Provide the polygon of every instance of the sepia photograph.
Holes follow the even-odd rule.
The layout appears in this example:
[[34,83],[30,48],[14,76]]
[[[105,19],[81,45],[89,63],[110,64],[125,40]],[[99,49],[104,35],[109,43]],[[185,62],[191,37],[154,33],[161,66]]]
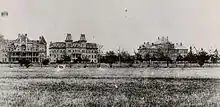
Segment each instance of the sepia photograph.
[[220,57],[219,53],[220,45],[220,0],[0,0],[0,103],[0,107],[165,107],[201,107],[220,107]]

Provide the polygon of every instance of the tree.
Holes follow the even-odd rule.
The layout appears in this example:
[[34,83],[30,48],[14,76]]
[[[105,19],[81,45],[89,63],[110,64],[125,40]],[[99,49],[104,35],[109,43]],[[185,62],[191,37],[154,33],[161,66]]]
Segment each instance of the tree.
[[171,63],[172,63],[172,59],[167,55],[169,54],[165,55],[164,52],[162,52],[159,48],[156,55],[157,57],[157,61],[166,61],[167,65],[168,68],[170,62]]
[[48,65],[49,63],[49,59],[44,59],[42,62],[43,65]]
[[150,60],[153,61],[157,61],[157,59],[154,53],[151,57],[150,55]]
[[131,58],[130,59],[131,55],[127,52],[123,51],[122,52],[118,54],[121,55],[118,57],[120,57],[122,62],[126,63],[130,63],[129,62]]
[[203,51],[201,52],[200,52],[196,55],[198,62],[198,63],[200,66],[201,67],[204,65],[205,61],[209,60],[210,58],[210,56],[206,53],[208,52]]
[[210,55],[210,59],[212,63],[217,63],[219,58],[218,55]]
[[183,61],[184,60],[183,56],[179,54],[176,59],[176,61]]
[[128,64],[129,62],[129,67],[132,67],[134,63],[135,59],[135,57],[131,55],[131,57],[130,55],[127,61]]
[[148,53],[144,55],[144,61],[150,61],[150,53],[149,55]]
[[109,51],[107,52],[106,53],[106,62],[109,63],[110,67],[112,67],[112,64],[118,61],[118,57],[115,53],[114,51]]
[[193,51],[190,51],[183,59],[184,61],[188,61],[190,63],[196,63],[197,61],[197,56],[196,55],[191,52]]
[[143,59],[141,54],[139,53],[135,53],[135,60],[142,62],[143,62]]
[[161,54],[158,54],[158,56],[157,60],[160,61],[166,61],[167,59],[167,58],[163,53],[159,53]]
[[107,63],[106,60],[106,56],[100,56],[99,62],[102,63]]

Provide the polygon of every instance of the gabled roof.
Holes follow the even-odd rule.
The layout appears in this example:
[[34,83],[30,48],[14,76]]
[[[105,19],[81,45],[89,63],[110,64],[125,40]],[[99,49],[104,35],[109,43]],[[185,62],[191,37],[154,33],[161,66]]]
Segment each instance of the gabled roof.
[[45,40],[44,36],[40,36],[39,39],[39,43],[42,44],[47,44],[46,40]]
[[19,34],[18,38],[14,41],[17,42],[21,42],[19,41],[23,42],[26,42],[27,39],[27,42],[31,42],[31,40],[26,36],[28,35],[20,34],[22,35]]

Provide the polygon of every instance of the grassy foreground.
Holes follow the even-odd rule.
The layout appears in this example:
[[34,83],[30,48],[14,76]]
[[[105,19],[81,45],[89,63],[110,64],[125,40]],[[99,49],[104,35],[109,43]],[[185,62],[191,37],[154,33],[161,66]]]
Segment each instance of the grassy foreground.
[[100,106],[149,106],[161,105],[166,106],[200,105],[207,106],[214,105],[218,105],[220,101],[219,97],[219,81],[213,80],[199,80],[201,81],[193,80],[168,80],[164,79],[158,80],[151,79],[143,80],[125,80],[121,79],[113,80],[103,79],[105,80],[75,79],[34,79],[32,80],[9,80],[1,81],[1,91],[0,102],[1,106],[17,106],[24,107],[55,106],[91,106],[95,107]]
[[[55,106],[59,107],[67,106],[90,106],[94,107],[113,106],[121,107],[132,106],[154,106],[158,105],[165,106],[188,106],[192,105],[215,106],[220,104],[220,81],[217,79],[188,79],[180,78],[182,79],[159,78],[131,78],[133,77],[164,76],[172,76],[176,75],[175,73],[179,72],[178,69],[171,70],[169,69],[154,70],[150,69],[109,69],[105,70],[101,69],[68,69],[62,72],[54,72],[51,68],[50,70],[40,69],[28,69],[30,70],[22,69],[12,69],[3,73],[1,70],[0,87],[0,106],[39,107],[51,107]],[[182,71],[186,76],[198,74],[195,68],[193,74],[186,74],[191,70]],[[100,78],[102,77],[120,77],[118,78]],[[215,74],[215,71],[209,71],[211,72],[209,76],[213,73]],[[97,77],[95,78],[83,78],[85,77]],[[199,69],[200,72],[207,72]],[[119,78],[121,77],[128,77],[126,78]]]

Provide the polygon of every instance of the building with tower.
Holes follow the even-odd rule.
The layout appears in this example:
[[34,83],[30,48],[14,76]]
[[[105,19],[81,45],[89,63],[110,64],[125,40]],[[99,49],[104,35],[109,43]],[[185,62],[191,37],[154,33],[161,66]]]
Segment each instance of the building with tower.
[[1,36],[0,38],[0,42],[1,44],[0,49],[1,51],[0,56],[1,62],[7,62],[16,63],[20,60],[24,59],[28,60],[33,63],[38,63],[42,61],[42,60],[46,58],[47,54],[47,43],[44,37],[40,35],[38,40],[32,40],[27,37],[27,34],[18,34],[18,35],[17,39],[13,40],[8,40],[3,38],[5,37]]
[[49,48],[50,60],[52,62],[57,62],[58,60],[62,60],[64,56],[69,56],[71,58],[71,62],[75,62],[80,59],[83,60],[87,59],[88,60],[92,63],[97,63],[98,61],[98,56],[97,58],[98,52],[98,44],[94,43],[88,43],[86,39],[85,34],[81,34],[79,40],[75,41],[72,40],[72,35],[69,33],[68,33],[64,42],[50,42]]
[[144,55],[149,54],[151,56],[152,56],[158,53],[158,52],[162,52],[164,54],[168,56],[173,60],[177,60],[176,59],[178,55],[184,56],[183,57],[187,55],[188,51],[188,49],[182,44],[184,43],[173,43],[169,41],[168,37],[158,37],[157,41],[152,43],[148,42],[144,42],[144,44],[140,45],[138,49],[138,53],[140,53],[144,58]]

